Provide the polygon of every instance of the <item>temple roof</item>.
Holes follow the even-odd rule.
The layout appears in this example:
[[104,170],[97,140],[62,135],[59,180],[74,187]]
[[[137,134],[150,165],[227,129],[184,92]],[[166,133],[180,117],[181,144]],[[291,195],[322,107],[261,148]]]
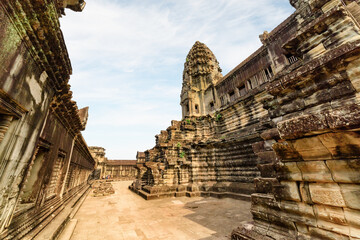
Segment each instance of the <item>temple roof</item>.
[[81,122],[83,129],[81,130],[85,130],[88,119],[88,113],[89,107],[85,107],[81,109],[79,109],[78,114],[81,121]]
[[217,67],[220,73],[221,71],[216,58],[212,51],[203,43],[196,41],[189,52],[186,59],[186,65],[188,66],[188,70],[187,68],[189,74],[194,77],[200,75],[204,75],[209,74],[213,72],[215,67]]
[[184,65],[183,78],[183,84],[182,88],[181,97],[183,95],[191,89],[205,90],[209,86],[216,83],[220,79],[222,78],[221,69],[217,60],[215,56],[211,50],[203,43],[196,41],[189,52],[187,56],[186,61]]
[[145,158],[145,152],[139,152],[138,150],[136,157],[137,158]]

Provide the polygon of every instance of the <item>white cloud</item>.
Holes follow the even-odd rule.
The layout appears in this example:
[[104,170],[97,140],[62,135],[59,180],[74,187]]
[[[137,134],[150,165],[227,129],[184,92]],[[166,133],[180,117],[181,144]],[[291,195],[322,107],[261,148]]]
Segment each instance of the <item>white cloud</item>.
[[242,0],[150,0],[146,1],[134,0],[88,0],[87,5],[82,13],[75,13],[69,10],[61,22],[73,67],[73,74],[71,81],[74,97],[80,106],[90,105],[90,113],[88,127],[84,134],[89,145],[98,145],[106,147],[108,158],[134,158],[137,150],[146,150],[154,145],[154,135],[167,127],[172,119],[180,119],[181,115],[179,103],[183,64],[187,54],[193,44],[198,40],[207,44],[217,57],[224,71],[224,75],[259,47],[258,35],[265,30],[270,30],[291,14],[292,10],[287,0],[258,0],[254,1]]

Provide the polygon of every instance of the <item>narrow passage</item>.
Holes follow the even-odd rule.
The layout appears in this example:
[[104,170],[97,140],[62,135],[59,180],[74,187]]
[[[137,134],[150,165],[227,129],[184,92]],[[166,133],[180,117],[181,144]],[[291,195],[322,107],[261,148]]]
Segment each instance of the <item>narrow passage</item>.
[[75,229],[70,240],[130,240],[134,239],[155,240],[170,239],[168,240],[183,239],[185,240],[196,239],[208,240],[213,239],[228,239],[232,230],[238,226],[242,221],[251,220],[250,207],[250,202],[226,198],[222,199],[197,197],[193,198],[182,197],[178,198],[171,198],[146,201],[126,188],[132,183],[127,181],[124,182],[113,182],[115,194],[103,197],[93,197],[89,195],[77,213],[74,218],[77,222]]

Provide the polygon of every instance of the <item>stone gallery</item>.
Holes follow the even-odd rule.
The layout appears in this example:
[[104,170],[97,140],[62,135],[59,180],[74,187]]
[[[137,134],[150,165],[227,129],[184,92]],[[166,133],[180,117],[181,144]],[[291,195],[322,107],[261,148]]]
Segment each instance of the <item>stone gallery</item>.
[[110,160],[105,157],[105,149],[101,147],[92,146],[89,147],[90,151],[96,162],[95,171],[94,175],[95,179],[123,180],[132,180],[136,179],[137,173],[136,165],[138,161],[134,160]]
[[[59,27],[59,18],[64,12],[64,8],[70,8],[75,11],[81,11],[84,6],[83,1],[13,1],[1,0],[0,5],[0,185],[0,239],[32,239],[58,215],[67,214],[78,199],[82,197],[89,187],[87,181],[94,168],[95,162],[81,133],[85,128],[88,116],[88,108],[78,109],[77,104],[72,99],[72,93],[68,84],[69,78],[72,70],[62,33]],[[53,228],[53,237],[61,229],[60,225]]]
[[[263,46],[224,76],[214,53],[203,43],[196,41],[185,59],[180,99],[182,121],[171,121],[171,126],[157,134],[155,147],[144,152],[137,152],[135,160],[107,160],[103,147],[88,147],[82,135],[87,123],[89,107],[78,109],[68,83],[72,70],[59,21],[67,9],[80,12],[86,7],[84,0],[0,0],[0,239],[57,239],[65,230],[85,199],[95,197],[102,204],[116,205],[117,203],[106,198],[117,193],[109,181],[135,179],[127,191],[143,201],[138,195],[148,200],[175,197],[201,197],[231,198],[240,203],[251,202],[252,221],[234,223],[239,227],[228,233],[232,240],[322,240],[360,240],[360,0],[289,0],[296,11],[274,29],[259,36]],[[119,222],[127,222],[126,215],[117,216]],[[94,183],[94,178],[105,179]],[[92,195],[88,195],[92,183]]]

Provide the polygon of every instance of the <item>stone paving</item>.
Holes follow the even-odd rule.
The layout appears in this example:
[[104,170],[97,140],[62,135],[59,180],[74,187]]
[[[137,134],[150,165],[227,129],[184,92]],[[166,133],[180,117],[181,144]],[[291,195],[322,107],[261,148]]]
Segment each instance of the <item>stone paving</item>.
[[197,197],[191,198],[183,197],[162,199],[147,201],[132,192],[127,187],[131,184],[130,180],[125,182],[116,182],[112,183],[115,190],[115,194],[103,197],[93,197],[89,195],[74,218],[77,220],[77,224],[70,240],[125,240],[140,239],[149,240],[182,239],[186,240],[195,239],[209,240],[214,239],[229,239],[232,230],[238,226],[242,221],[247,221],[251,220],[250,207],[250,202],[226,198],[222,199]]

